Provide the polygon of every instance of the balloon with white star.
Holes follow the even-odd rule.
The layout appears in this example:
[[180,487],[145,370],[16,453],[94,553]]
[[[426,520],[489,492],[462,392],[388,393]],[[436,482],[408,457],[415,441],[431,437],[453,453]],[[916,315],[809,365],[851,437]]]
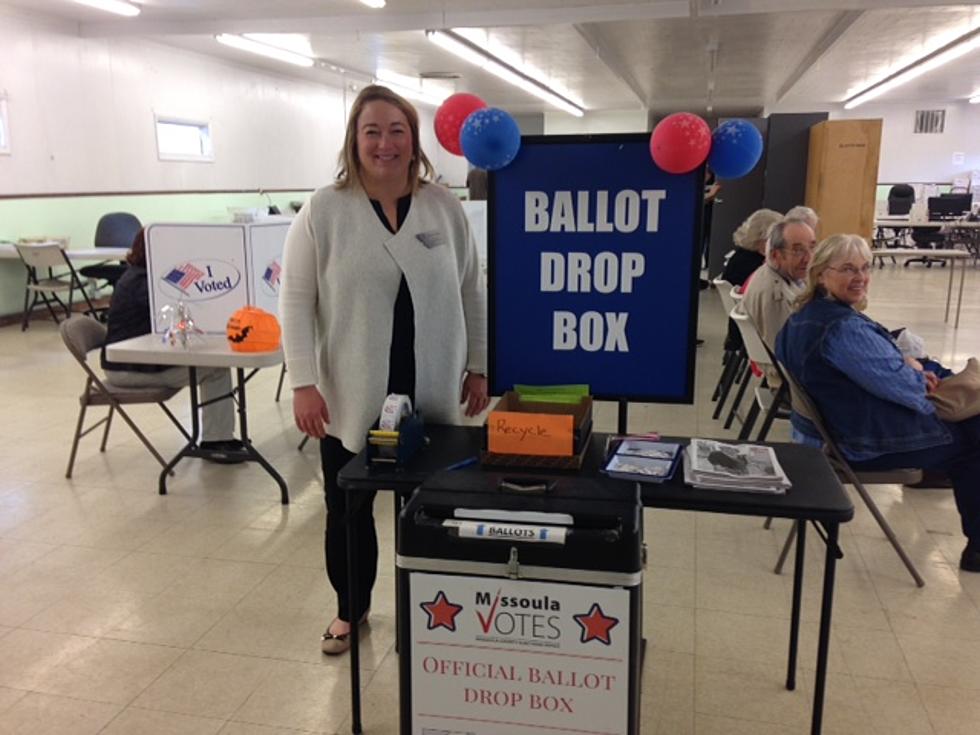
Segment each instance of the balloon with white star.
[[490,170],[498,170],[508,165],[518,153],[521,144],[519,127],[513,117],[505,111],[498,108],[485,108],[474,111],[467,117],[460,132],[460,144],[464,155],[471,164],[479,168]]
[[651,135],[649,146],[651,156],[658,167],[670,174],[685,174],[700,166],[707,157],[711,146],[711,135],[710,128],[704,120],[695,114],[684,112],[678,112],[667,116],[657,124]]
[[759,130],[747,120],[733,119],[721,123],[712,134],[712,142],[709,165],[719,179],[737,179],[751,172],[759,162],[763,151],[763,139]]

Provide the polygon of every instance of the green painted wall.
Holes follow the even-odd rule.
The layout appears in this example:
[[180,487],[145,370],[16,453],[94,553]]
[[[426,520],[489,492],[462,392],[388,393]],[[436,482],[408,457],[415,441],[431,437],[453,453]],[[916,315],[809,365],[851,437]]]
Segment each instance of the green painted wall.
[[[230,222],[232,217],[228,207],[267,207],[268,199],[255,193],[229,193],[96,196],[75,196],[0,200],[0,241],[15,241],[19,238],[38,236],[64,236],[70,238],[70,248],[92,248],[97,221],[104,213],[124,211],[134,214],[145,224],[164,222]],[[0,315],[20,313],[23,307],[24,268],[18,259],[0,259]],[[284,214],[290,212],[289,202],[304,201],[311,195],[310,190],[268,194]]]

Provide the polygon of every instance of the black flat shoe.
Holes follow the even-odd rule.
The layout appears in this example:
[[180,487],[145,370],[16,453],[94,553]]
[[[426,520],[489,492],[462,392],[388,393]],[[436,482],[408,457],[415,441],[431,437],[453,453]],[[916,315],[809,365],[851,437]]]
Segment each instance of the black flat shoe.
[[968,545],[962,553],[959,566],[961,570],[969,572],[980,573],[980,549],[975,549]]
[[247,457],[244,451],[244,445],[239,439],[230,439],[232,440],[210,441],[202,441],[199,445],[199,449],[209,452],[208,456],[204,457],[205,460],[219,464],[237,464],[245,462]]

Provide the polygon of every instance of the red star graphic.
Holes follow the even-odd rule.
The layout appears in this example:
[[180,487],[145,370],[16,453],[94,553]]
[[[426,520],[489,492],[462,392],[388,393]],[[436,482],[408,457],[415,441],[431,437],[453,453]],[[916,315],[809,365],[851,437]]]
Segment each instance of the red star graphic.
[[433,630],[440,627],[443,627],[453,632],[456,631],[455,619],[458,613],[463,610],[463,606],[449,602],[444,593],[440,590],[433,601],[420,603],[420,607],[428,614],[429,618],[427,625],[427,630]]
[[619,623],[619,619],[605,616],[598,603],[594,603],[588,613],[573,616],[574,620],[582,627],[581,643],[586,643],[594,639],[599,641],[606,645],[611,645],[610,630]]

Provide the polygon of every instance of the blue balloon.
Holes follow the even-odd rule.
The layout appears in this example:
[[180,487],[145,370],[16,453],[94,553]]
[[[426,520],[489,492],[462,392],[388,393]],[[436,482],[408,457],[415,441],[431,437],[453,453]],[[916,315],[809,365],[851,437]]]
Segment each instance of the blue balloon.
[[718,177],[724,179],[736,179],[749,174],[760,160],[763,150],[763,139],[759,130],[748,121],[736,119],[726,121],[719,125],[712,134],[712,142],[708,164]]
[[507,112],[498,108],[482,108],[471,113],[464,122],[460,132],[459,140],[464,155],[469,162],[480,169],[496,170],[507,166],[518,153],[520,146],[520,130],[514,118]]

